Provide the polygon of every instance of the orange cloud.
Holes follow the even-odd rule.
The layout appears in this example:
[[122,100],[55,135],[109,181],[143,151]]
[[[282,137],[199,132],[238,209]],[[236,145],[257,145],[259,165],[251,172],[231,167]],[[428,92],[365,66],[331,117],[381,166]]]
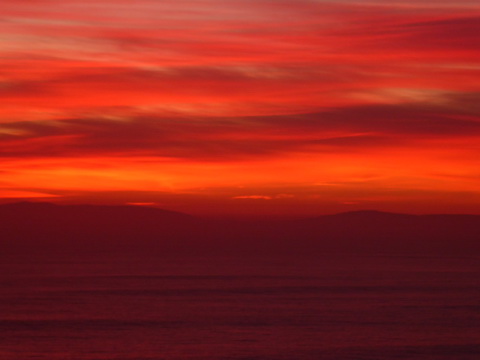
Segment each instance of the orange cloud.
[[56,202],[105,199],[111,202],[156,203],[207,211],[201,202],[214,203],[217,210],[234,205],[246,212],[255,211],[244,199],[273,199],[262,203],[261,211],[292,211],[292,205],[305,206],[311,212],[372,204],[389,208],[428,209],[433,202],[471,210],[478,191],[478,167],[480,131],[479,85],[480,55],[480,7],[476,1],[399,1],[388,3],[377,1],[257,1],[223,0],[164,2],[141,0],[132,3],[121,0],[3,0],[0,5],[2,20],[0,24],[0,197],[56,196]]
[[244,195],[242,196],[236,196],[231,198],[234,199],[245,199],[262,200],[270,200],[273,198],[269,196],[257,195]]

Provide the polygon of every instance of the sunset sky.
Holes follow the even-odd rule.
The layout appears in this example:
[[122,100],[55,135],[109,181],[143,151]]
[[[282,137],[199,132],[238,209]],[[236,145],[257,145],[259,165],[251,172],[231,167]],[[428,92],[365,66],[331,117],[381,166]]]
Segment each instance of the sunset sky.
[[0,202],[31,200],[61,203],[146,204],[199,215],[312,215],[364,209],[416,213],[480,213],[480,2],[476,0],[357,0],[1,0],[0,11]]

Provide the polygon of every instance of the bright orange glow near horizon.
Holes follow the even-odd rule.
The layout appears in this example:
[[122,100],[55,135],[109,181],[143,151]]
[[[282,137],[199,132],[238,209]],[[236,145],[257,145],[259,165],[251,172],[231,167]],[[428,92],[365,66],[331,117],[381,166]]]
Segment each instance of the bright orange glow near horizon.
[[0,10],[0,202],[29,200],[63,203],[145,204],[197,214],[288,215],[309,215],[363,209],[419,213],[480,213],[480,4],[475,0],[456,1],[400,0],[392,2],[349,0],[208,0],[204,1],[106,0],[2,0]]

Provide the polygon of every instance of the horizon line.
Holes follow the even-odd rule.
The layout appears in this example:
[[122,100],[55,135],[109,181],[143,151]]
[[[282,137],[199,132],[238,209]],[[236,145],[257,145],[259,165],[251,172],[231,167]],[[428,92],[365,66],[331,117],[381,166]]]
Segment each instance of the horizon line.
[[169,212],[189,216],[196,218],[217,219],[259,219],[263,218],[270,219],[310,219],[320,217],[353,214],[363,214],[367,213],[406,216],[468,216],[480,216],[480,214],[468,213],[420,213],[402,212],[388,211],[369,208],[329,213],[324,213],[313,215],[279,214],[260,214],[254,213],[250,214],[238,213],[221,214],[213,215],[198,215],[162,207],[153,203],[133,203],[129,202],[122,204],[103,204],[82,202],[76,203],[62,203],[43,201],[24,200],[3,202],[4,199],[0,199],[0,207],[12,205],[29,204],[36,204],[49,205],[61,207],[88,206],[97,207],[128,208],[142,208]]

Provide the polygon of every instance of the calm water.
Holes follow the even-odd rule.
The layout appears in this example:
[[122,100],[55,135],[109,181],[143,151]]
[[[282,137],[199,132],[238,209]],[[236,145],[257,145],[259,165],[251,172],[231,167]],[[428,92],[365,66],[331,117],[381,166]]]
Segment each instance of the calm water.
[[57,359],[114,360],[233,359],[243,360],[276,359],[404,359],[480,360],[480,260],[476,258],[443,258],[326,256],[315,260],[255,259],[158,259],[43,261],[2,260],[0,267],[0,360]]

